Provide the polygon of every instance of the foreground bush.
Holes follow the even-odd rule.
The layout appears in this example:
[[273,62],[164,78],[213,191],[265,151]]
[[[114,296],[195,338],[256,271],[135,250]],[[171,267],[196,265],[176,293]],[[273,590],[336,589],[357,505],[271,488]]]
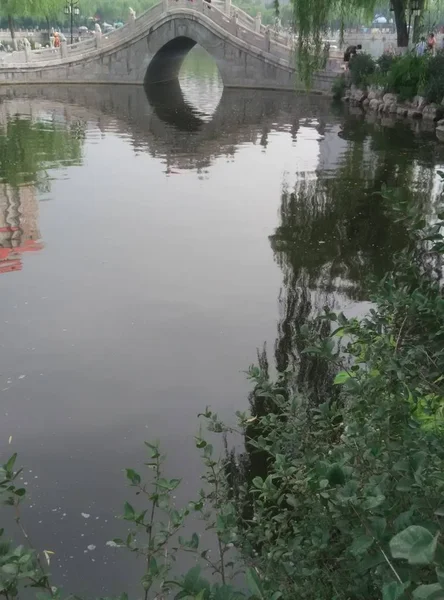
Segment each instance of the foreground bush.
[[444,98],[444,53],[440,53],[435,57],[431,58],[427,63],[427,67],[424,79],[425,80],[424,87],[424,93],[428,101],[440,104]]
[[359,87],[365,87],[369,84],[371,76],[375,71],[375,62],[371,55],[366,53],[360,53],[352,57],[349,63],[350,77],[351,83]]
[[434,60],[433,58],[423,57],[419,57],[413,54],[408,54],[393,61],[390,69],[387,73],[387,91],[396,93],[401,101],[410,100],[424,89],[424,85],[426,80],[426,74],[427,64],[429,60]]
[[[282,597],[315,600],[425,598],[444,598],[443,560],[444,502],[444,299],[441,285],[443,242],[441,232],[444,222],[439,222],[423,240],[419,234],[424,222],[400,211],[399,217],[409,221],[412,233],[412,243],[407,253],[399,258],[395,272],[388,274],[378,287],[373,299],[377,306],[366,319],[359,321],[328,313],[324,316],[335,328],[330,337],[307,347],[306,352],[336,365],[338,369],[331,388],[340,388],[340,395],[328,394],[323,403],[316,405],[305,391],[298,389],[292,373],[285,373],[274,383],[263,368],[252,368],[250,374],[256,385],[253,406],[256,417],[253,439],[247,438],[252,426],[246,425],[248,455],[238,462],[239,485],[238,501],[244,507],[238,512],[241,546],[245,559],[255,564],[266,585],[272,587],[278,581]],[[254,452],[266,457],[264,473],[250,473],[257,462]],[[259,409],[264,402],[267,408],[264,415]]]
[[[440,52],[435,56],[423,56],[419,57],[412,53],[401,56],[394,56],[390,54],[384,54],[375,61],[369,54],[363,53],[353,57],[350,62],[350,82],[358,87],[365,88],[372,84],[379,87],[385,92],[395,93],[401,102],[413,99],[415,95],[425,96],[427,101],[441,104],[444,98],[444,53]],[[338,77],[334,82],[332,92],[338,96],[343,79]]]

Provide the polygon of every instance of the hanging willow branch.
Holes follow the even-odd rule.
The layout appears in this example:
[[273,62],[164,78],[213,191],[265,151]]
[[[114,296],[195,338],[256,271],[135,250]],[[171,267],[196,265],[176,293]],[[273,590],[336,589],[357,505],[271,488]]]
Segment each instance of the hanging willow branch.
[[[309,87],[313,74],[325,66],[326,56],[324,52],[325,40],[328,26],[332,19],[337,19],[340,23],[340,34],[342,42],[345,23],[353,16],[373,15],[375,0],[291,0],[293,8],[293,28],[297,36],[298,42],[297,64],[300,77],[307,87]],[[275,4],[279,5],[279,0],[275,0]]]

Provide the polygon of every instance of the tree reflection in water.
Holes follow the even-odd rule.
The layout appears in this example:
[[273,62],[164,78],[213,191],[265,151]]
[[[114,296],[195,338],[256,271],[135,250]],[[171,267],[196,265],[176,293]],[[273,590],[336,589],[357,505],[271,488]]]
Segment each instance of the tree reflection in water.
[[56,123],[48,119],[42,120],[35,118],[30,108],[29,118],[18,117],[7,113],[7,108],[2,106],[2,121],[3,125],[0,129],[0,274],[22,269],[22,253],[41,250],[43,245],[40,239],[38,220],[38,205],[37,192],[47,192],[51,184],[47,169],[74,164],[81,164],[82,148],[86,128],[80,123]]
[[[362,119],[345,121],[339,134],[348,144],[333,173],[318,172],[308,177],[299,177],[292,191],[284,185],[281,192],[280,222],[270,240],[271,248],[283,274],[283,286],[279,294],[280,316],[274,353],[277,374],[276,385],[284,398],[289,392],[298,391],[315,405],[336,399],[336,388],[333,384],[334,371],[330,364],[317,355],[303,353],[309,343],[301,328],[323,338],[331,332],[329,320],[314,320],[326,307],[337,310],[352,304],[368,300],[372,280],[379,279],[391,268],[394,256],[406,246],[408,238],[405,225],[394,217],[395,212],[388,209],[385,189],[397,188],[396,199],[418,207],[426,217],[432,214],[436,163],[444,161],[443,151],[435,144],[425,143],[404,128],[379,129]],[[228,463],[228,473],[236,495],[241,502],[240,488],[257,477],[267,475],[267,455],[251,445],[249,439],[257,440],[262,432],[254,420],[248,427],[245,438],[246,452],[240,456],[231,453]],[[262,416],[272,408],[269,400],[254,389],[249,398],[252,416]],[[269,367],[265,350],[259,353],[259,365],[267,378]],[[243,515],[249,516],[248,496],[243,502]]]

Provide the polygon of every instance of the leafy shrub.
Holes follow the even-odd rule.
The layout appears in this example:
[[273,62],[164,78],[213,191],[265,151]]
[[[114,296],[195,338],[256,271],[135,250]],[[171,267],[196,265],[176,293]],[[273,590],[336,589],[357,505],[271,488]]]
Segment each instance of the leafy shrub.
[[[444,241],[441,231],[442,219],[423,238],[421,230],[425,223],[391,198],[387,210],[396,210],[397,218],[408,222],[412,237],[408,252],[399,258],[393,273],[387,275],[374,293],[375,308],[363,321],[327,312],[322,319],[333,324],[331,337],[312,343],[304,352],[333,363],[338,370],[332,387],[340,390],[339,397],[328,391],[322,405],[313,402],[288,371],[273,382],[261,365],[249,371],[255,383],[255,403],[268,407],[247,420],[246,435],[255,421],[255,437],[246,438],[252,461],[239,460],[247,475],[247,484],[239,485],[238,499],[251,508],[239,510],[239,546],[250,564],[281,592],[280,600],[324,600],[367,599],[400,600],[444,597],[443,557],[444,511],[442,496],[444,485],[443,405],[444,401],[444,304],[441,278]],[[258,453],[265,454],[265,473],[250,473]],[[309,327],[302,335],[312,336]]]
[[393,65],[399,58],[392,54],[388,53],[384,53],[377,59],[376,63],[379,70],[382,74],[387,74],[391,69]]
[[440,52],[437,56],[429,58],[426,67],[424,91],[424,95],[429,102],[441,103],[444,97],[444,54]]
[[332,94],[334,99],[336,100],[340,100],[344,96],[347,85],[347,83],[346,78],[344,74],[337,76],[334,81],[332,87]]
[[387,87],[388,91],[398,94],[400,100],[403,101],[411,99],[416,95],[421,93],[425,83],[428,57],[421,57],[411,54],[408,54],[394,59],[387,75]]
[[384,91],[388,91],[388,81],[389,73],[393,65],[399,58],[389,53],[385,53],[376,60],[376,67],[374,73],[369,77],[368,81],[369,85],[375,86],[380,89]]
[[370,76],[375,72],[375,62],[371,55],[367,53],[361,53],[351,57],[349,64],[352,85],[353,84],[359,87],[366,87],[369,83]]

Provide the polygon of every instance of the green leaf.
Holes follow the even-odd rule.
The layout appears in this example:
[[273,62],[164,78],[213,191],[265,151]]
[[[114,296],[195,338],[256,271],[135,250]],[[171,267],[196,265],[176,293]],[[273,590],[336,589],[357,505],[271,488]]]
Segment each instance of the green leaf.
[[334,385],[340,385],[344,383],[350,378],[350,374],[349,373],[345,371],[341,371],[335,376],[334,381]]
[[6,464],[5,463],[4,468],[8,473],[12,472],[13,468],[17,458],[17,453],[14,453],[8,460]]
[[434,583],[436,584],[421,585],[413,591],[413,596],[414,600],[427,600],[425,599],[434,600],[444,600],[444,591],[439,583]]
[[135,512],[133,507],[127,502],[125,502],[124,507],[124,519],[127,520],[134,520],[135,518]]
[[367,551],[372,545],[374,541],[373,537],[366,535],[362,535],[353,541],[352,545],[350,546],[350,550],[353,555],[357,556]]
[[25,553],[25,554],[21,556],[18,562],[22,565],[27,563],[28,562],[32,559],[32,555],[29,553]]
[[126,475],[133,485],[137,485],[141,483],[141,476],[136,472],[132,469],[126,469]]
[[371,528],[377,538],[381,538],[383,535],[386,529],[387,523],[386,519],[382,517],[370,517],[369,520],[372,526]]
[[437,537],[434,537],[426,528],[419,526],[410,526],[394,536],[390,542],[390,548],[393,557],[405,559],[411,564],[430,564],[433,560],[437,543]]
[[155,557],[151,557],[149,564],[149,572],[151,576],[155,577],[159,572],[158,566]]
[[204,457],[209,458],[212,456],[213,452],[213,447],[211,444],[207,444],[204,449]]
[[20,488],[14,491],[15,496],[16,495],[20,497],[21,497],[25,496],[26,492],[26,489],[22,488]]
[[439,533],[431,539],[425,538],[419,540],[415,543],[410,552],[408,560],[410,564],[417,564],[422,565],[429,564],[433,562],[437,544],[438,537]]
[[209,585],[207,581],[200,577],[201,567],[198,565],[189,570],[186,575],[183,581],[183,587],[185,591],[187,591],[189,595],[196,593],[202,588],[208,589]]
[[363,505],[365,509],[370,510],[371,510],[377,507],[384,502],[386,496],[382,495],[378,495],[376,496],[371,496],[367,497]]
[[249,591],[256,597],[262,600],[264,596],[261,582],[256,572],[253,568],[248,568],[246,572],[246,580]]
[[382,600],[398,600],[410,584],[409,582],[402,584],[396,581],[391,582],[383,586],[383,593]]
[[255,476],[252,482],[253,486],[258,489],[263,489],[263,487],[264,483],[262,478],[258,476],[256,478]]
[[7,574],[16,574],[18,570],[18,565],[16,564],[8,563],[4,565],[1,568],[2,571]]
[[290,494],[286,494],[286,500],[288,504],[294,508],[298,507],[297,506],[297,502],[296,498],[292,495]]
[[396,486],[396,490],[398,491],[405,492],[410,492],[411,489],[414,483],[415,482],[411,479],[406,477],[402,477],[399,481]]
[[344,385],[344,389],[346,389],[346,390],[354,393],[359,392],[361,388],[359,382],[354,377],[350,377],[345,381]]
[[181,482],[181,480],[179,479],[174,479],[168,480],[164,478],[160,478],[157,482],[157,486],[163,489],[167,489],[167,490],[171,491],[177,488]]

